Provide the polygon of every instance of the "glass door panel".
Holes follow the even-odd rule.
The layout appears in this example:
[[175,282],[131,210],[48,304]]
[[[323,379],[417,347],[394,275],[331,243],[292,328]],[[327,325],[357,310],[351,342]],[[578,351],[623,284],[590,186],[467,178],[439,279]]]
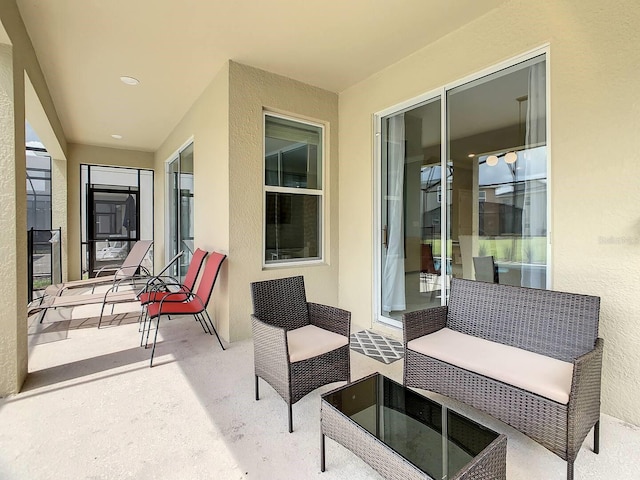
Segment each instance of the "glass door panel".
[[447,91],[447,148],[452,176],[447,185],[451,200],[450,218],[447,224],[453,275],[457,277],[522,286],[545,288],[547,284],[547,176],[545,57],[540,56]]
[[381,121],[381,179],[379,274],[379,320],[398,325],[403,313],[437,305],[441,302],[439,292],[442,279],[446,278],[447,262],[442,259],[441,230],[441,160],[440,99],[435,98],[408,110],[383,117]]
[[193,225],[194,203],[194,169],[193,144],[191,144],[178,154],[176,158],[169,162],[167,169],[169,197],[168,201],[169,215],[169,233],[167,259],[171,258],[179,252],[183,250],[183,255],[179,261],[179,265],[174,269],[174,273],[182,279],[184,278],[194,250],[194,232]]

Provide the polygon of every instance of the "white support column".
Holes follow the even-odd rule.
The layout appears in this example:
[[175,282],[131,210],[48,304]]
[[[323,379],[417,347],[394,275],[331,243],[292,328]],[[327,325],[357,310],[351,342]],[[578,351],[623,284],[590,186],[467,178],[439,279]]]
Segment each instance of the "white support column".
[[0,398],[19,391],[26,377],[28,369],[27,324],[26,314],[27,292],[27,245],[26,222],[26,162],[25,155],[24,70],[20,67],[15,67],[11,46],[0,44],[0,224],[0,279],[2,279],[2,308],[0,308]]

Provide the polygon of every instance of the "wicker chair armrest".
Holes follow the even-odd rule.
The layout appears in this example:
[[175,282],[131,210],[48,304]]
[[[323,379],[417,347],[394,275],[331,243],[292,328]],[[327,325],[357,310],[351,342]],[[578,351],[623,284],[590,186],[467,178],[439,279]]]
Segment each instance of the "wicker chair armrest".
[[254,363],[257,369],[260,366],[269,366],[269,370],[273,370],[277,371],[280,377],[288,375],[289,367],[289,362],[288,347],[286,331],[284,328],[269,324],[262,321],[253,314],[251,315],[254,349]]
[[349,337],[350,333],[351,312],[335,307],[309,302],[308,303],[309,320],[310,324],[344,336]]
[[590,406],[597,406],[599,412],[600,404],[600,388],[602,376],[602,353],[604,349],[604,340],[598,337],[594,349],[575,359],[573,363],[573,378],[571,382],[571,392],[569,395],[569,408],[581,409]]
[[447,310],[447,306],[440,306],[420,310],[403,314],[403,335],[405,348],[408,342],[425,335],[432,333],[445,327],[446,326]]
[[600,413],[601,375],[604,342],[602,338],[597,338],[594,349],[579,357],[574,362],[574,369],[568,407],[568,436],[569,440],[568,449],[569,458],[575,458],[584,438],[593,426],[599,419]]
[[599,386],[601,377],[602,361],[604,342],[603,338],[598,338],[593,350],[577,358],[574,362],[574,369],[572,383],[572,392],[582,393],[578,390],[587,388],[591,390],[585,383],[597,379]]

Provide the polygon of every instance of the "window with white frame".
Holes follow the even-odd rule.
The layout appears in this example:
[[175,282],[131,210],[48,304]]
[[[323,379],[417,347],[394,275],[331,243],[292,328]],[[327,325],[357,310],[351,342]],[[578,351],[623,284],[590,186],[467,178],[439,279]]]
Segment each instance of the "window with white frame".
[[297,262],[320,261],[323,257],[322,227],[324,198],[323,183],[323,157],[324,129],[322,125],[264,112],[264,265]]

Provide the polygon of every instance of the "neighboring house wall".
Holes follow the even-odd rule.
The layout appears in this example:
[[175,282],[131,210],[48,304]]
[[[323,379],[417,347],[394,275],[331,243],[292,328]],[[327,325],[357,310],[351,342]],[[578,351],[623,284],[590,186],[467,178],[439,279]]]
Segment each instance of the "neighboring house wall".
[[596,295],[602,297],[600,333],[605,339],[602,400],[604,412],[640,426],[640,405],[636,400],[640,395],[640,298],[637,294],[640,265],[640,224],[638,219],[640,164],[640,138],[635,133],[640,125],[637,80],[640,75],[640,51],[636,47],[640,41],[640,10],[634,0],[616,2],[559,0],[540,2],[514,0],[498,7],[482,17],[340,94],[340,199],[340,306],[353,311],[354,329],[371,327],[373,270],[373,144],[372,116],[376,112],[482,70],[548,43],[550,50],[551,193],[552,289]]
[[81,277],[81,228],[86,228],[81,222],[80,164],[115,166],[145,169],[154,169],[153,153],[87,145],[68,143],[67,178],[67,213],[68,235],[67,243],[68,259],[68,279],[73,280]]

